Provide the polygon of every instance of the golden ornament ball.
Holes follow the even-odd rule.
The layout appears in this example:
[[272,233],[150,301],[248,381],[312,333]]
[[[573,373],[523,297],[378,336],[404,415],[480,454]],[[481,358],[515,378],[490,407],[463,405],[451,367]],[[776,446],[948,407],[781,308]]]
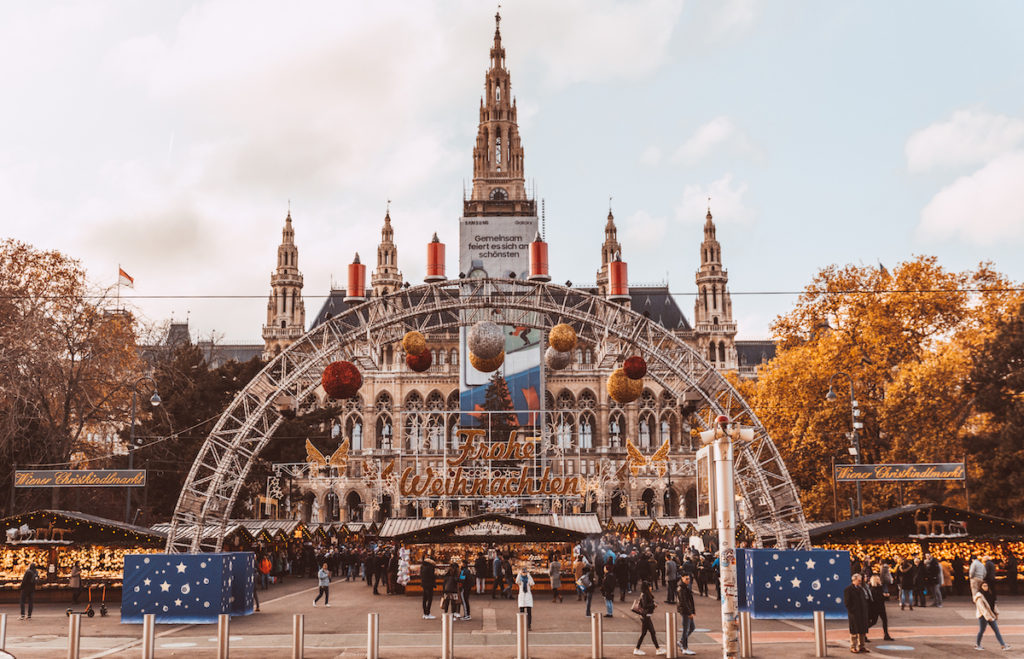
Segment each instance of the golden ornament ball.
[[575,348],[577,344],[577,336],[575,330],[568,324],[561,323],[555,326],[550,330],[548,339],[549,345],[559,352],[569,352]]
[[402,340],[402,346],[405,352],[410,355],[419,355],[425,351],[427,346],[425,336],[418,331],[413,330],[406,333]]
[[490,359],[482,358],[471,352],[469,356],[471,365],[477,370],[481,372],[487,373],[495,371],[502,365],[505,357],[504,350],[495,357]]
[[629,378],[621,367],[614,371],[609,377],[607,383],[607,390],[610,397],[617,402],[621,404],[626,404],[638,399],[643,391],[643,381]]

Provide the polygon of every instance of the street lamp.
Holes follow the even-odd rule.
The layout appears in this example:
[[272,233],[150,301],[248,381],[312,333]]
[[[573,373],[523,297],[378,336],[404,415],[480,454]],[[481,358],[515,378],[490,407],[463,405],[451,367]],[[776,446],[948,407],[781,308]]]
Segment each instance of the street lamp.
[[[858,429],[863,428],[863,423],[858,420],[860,412],[854,391],[854,382],[851,376],[845,372],[835,372],[829,380],[829,388],[825,398],[829,403],[838,400],[832,384],[836,377],[841,376],[846,377],[849,383],[851,407],[851,435],[852,445],[849,449],[849,453],[855,458],[855,464],[861,464],[861,454]],[[857,516],[863,516],[862,495],[861,484],[858,480],[856,484],[857,506]]]
[[719,557],[721,590],[722,642],[723,656],[730,657],[737,656],[739,643],[738,612],[738,598],[736,564],[735,519],[736,503],[733,462],[733,440],[749,442],[754,438],[754,428],[741,428],[730,423],[729,417],[720,414],[716,420],[713,428],[700,433],[701,442],[711,445],[715,471],[715,518],[719,539]]
[[[153,408],[158,407],[162,401],[157,389],[157,384],[153,378],[146,376],[142,376],[135,381],[132,386],[130,436],[128,451],[128,470],[133,470],[133,452],[135,448],[135,430],[136,408],[137,395],[145,392],[140,390],[140,386],[147,382],[152,384],[152,395],[149,402]],[[131,522],[132,489],[129,485],[126,489],[125,522],[127,524]]]

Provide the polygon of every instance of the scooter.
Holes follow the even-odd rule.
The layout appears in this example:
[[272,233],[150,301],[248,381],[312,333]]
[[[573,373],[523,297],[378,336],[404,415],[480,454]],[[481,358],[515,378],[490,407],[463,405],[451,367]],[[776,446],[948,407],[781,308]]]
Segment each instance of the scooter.
[[[71,614],[76,613],[83,614],[90,618],[95,617],[95,611],[92,606],[92,594],[93,586],[91,585],[87,588],[88,594],[88,602],[85,608],[81,611],[76,612],[71,608],[66,608],[66,614],[69,618]],[[102,615],[106,615],[104,612]]]
[[[94,586],[90,585],[88,589],[88,602],[86,606],[82,611],[76,612],[71,608],[66,609],[66,615],[69,616],[73,613],[79,613],[91,618],[95,616],[96,611],[93,607],[92,602],[92,591]],[[103,583],[101,589],[101,602],[99,608],[99,610],[101,617],[106,617],[109,612],[105,604],[106,583]]]

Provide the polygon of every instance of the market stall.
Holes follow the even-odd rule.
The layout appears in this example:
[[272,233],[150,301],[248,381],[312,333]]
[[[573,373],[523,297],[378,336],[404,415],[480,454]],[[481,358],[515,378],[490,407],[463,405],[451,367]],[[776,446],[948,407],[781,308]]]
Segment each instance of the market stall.
[[4,530],[4,542],[0,556],[0,601],[10,601],[17,596],[16,590],[25,571],[30,563],[36,564],[41,580],[37,588],[38,596],[46,600],[51,594],[62,599],[66,594],[71,569],[76,562],[80,564],[83,586],[107,585],[107,600],[119,597],[125,554],[161,553],[166,540],[165,533],[77,512],[53,510],[40,510],[0,519],[0,525]]
[[563,560],[563,570],[569,569],[573,546],[585,538],[600,535],[603,530],[595,514],[549,515],[506,515],[495,512],[464,518],[391,518],[385,521],[379,533],[379,541],[403,545],[410,550],[412,580],[407,592],[418,591],[419,566],[429,551],[442,572],[452,560],[473,561],[480,552],[492,557],[495,552],[509,555],[514,569],[527,562],[540,590],[546,586],[549,555],[559,553]]

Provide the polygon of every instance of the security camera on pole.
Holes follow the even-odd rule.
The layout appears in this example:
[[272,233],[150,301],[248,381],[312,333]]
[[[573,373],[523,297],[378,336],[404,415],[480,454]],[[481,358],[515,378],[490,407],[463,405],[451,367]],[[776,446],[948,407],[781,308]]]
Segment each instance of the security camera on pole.
[[754,433],[752,428],[740,428],[730,425],[729,417],[722,415],[717,417],[713,429],[699,433],[702,443],[711,446],[714,464],[715,520],[719,538],[719,552],[722,628],[722,645],[723,657],[735,657],[739,655],[739,636],[736,565],[735,526],[735,498],[733,460],[733,440],[752,441]]

